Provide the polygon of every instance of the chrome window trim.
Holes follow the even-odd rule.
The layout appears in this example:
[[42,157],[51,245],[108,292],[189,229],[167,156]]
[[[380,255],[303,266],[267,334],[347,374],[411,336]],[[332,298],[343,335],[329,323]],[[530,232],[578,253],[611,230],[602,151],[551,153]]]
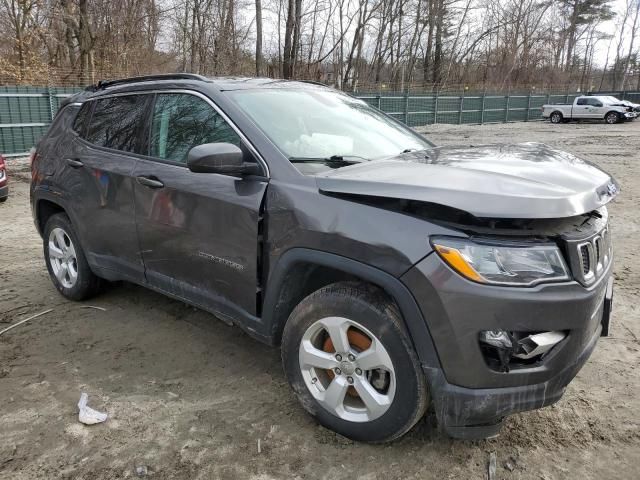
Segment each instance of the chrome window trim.
[[246,145],[251,152],[256,158],[263,168],[267,179],[271,178],[269,166],[262,156],[258,151],[253,144],[227,115],[206,95],[194,90],[184,89],[177,89],[157,89],[130,91],[100,95],[86,99],[85,101],[95,101],[107,98],[123,96],[153,94],[189,94],[200,98],[206,102],[227,122]]

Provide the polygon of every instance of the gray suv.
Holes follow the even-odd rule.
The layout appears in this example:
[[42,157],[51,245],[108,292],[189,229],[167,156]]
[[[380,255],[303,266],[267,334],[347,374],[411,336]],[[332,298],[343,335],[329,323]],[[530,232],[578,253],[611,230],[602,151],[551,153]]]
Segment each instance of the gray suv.
[[313,83],[260,79],[209,79],[188,73],[101,82],[66,101],[32,155],[31,203],[36,226],[42,236],[45,261],[55,287],[67,298],[80,301],[97,293],[105,281],[128,280],[208,311],[266,344],[280,345],[285,374],[301,405],[323,425],[356,441],[387,442],[406,433],[431,408],[444,432],[461,439],[496,436],[506,415],[554,404],[592,352],[599,337],[608,333],[612,294],[612,252],[606,205],[618,192],[618,183],[594,165],[539,143],[469,147],[438,147],[391,117],[346,94]]

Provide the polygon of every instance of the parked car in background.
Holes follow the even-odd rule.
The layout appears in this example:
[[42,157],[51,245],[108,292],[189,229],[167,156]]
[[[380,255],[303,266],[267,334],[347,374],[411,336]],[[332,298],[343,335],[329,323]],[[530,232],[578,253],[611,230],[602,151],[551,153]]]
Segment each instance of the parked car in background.
[[613,287],[613,254],[606,204],[618,194],[618,184],[610,175],[586,161],[539,143],[439,147],[393,118],[347,94],[312,83],[266,79],[212,79],[186,74],[104,82],[66,100],[33,155],[30,195],[35,224],[42,237],[45,263],[55,288],[67,298],[80,301],[98,293],[104,281],[127,280],[204,309],[269,345],[280,346],[285,375],[302,407],[326,427],[355,440],[377,442],[393,440],[407,432],[431,406],[443,430],[455,437],[478,438],[496,435],[506,415],[554,404],[587,360],[599,337],[608,333]]
[[578,96],[571,105],[565,104],[546,104],[542,106],[542,117],[549,118],[551,122],[556,124],[576,120],[595,120],[600,119],[609,124],[613,124],[627,120],[633,120],[637,115],[633,108],[611,100],[614,97],[602,96]]
[[4,155],[0,155],[0,202],[4,202],[7,200],[9,193],[8,179],[6,169],[6,163]]

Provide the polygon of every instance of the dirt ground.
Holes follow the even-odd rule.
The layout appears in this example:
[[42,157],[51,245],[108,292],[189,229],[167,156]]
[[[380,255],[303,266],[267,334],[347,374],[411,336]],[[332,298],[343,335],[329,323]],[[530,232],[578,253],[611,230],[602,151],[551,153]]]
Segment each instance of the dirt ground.
[[[98,479],[134,478],[143,474],[160,479],[342,479],[485,479],[490,452],[497,452],[497,479],[637,479],[640,462],[640,242],[640,121],[622,125],[525,123],[477,126],[432,126],[425,131],[436,144],[475,144],[497,142],[540,141],[573,152],[604,167],[621,181],[624,193],[610,208],[616,252],[616,286],[612,337],[601,339],[592,357],[555,406],[510,417],[497,439],[473,442],[451,440],[436,431],[429,416],[401,440],[389,445],[376,446],[353,443],[315,424],[299,407],[289,390],[281,368],[278,350],[270,349],[203,312],[131,284],[118,284],[86,304],[65,301],[50,283],[41,253],[41,241],[33,227],[28,200],[28,170],[23,162],[10,161],[11,197],[0,208],[0,329],[51,307],[53,311],[0,336],[0,479],[69,478]],[[82,391],[89,393],[89,405],[110,414],[106,423],[89,427],[77,422],[77,403]]]

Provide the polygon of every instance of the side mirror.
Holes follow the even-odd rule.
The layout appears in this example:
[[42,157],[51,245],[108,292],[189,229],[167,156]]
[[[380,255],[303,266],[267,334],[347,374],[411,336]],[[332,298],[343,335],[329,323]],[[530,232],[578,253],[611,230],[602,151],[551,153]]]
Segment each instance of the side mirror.
[[252,175],[257,175],[261,174],[261,170],[257,163],[244,161],[244,154],[240,148],[235,145],[228,143],[210,143],[197,146],[193,148],[188,152],[187,161],[187,166],[192,172],[201,173],[214,173],[233,176]]

